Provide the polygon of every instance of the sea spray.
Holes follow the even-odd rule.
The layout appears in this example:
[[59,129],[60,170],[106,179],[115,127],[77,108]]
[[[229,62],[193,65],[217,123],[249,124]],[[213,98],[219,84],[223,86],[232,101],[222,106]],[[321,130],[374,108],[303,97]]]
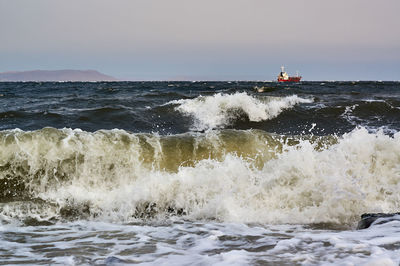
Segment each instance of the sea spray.
[[[15,218],[22,220],[40,215],[39,220],[66,219],[95,219],[124,222],[140,219],[164,219],[169,216],[184,216],[188,219],[216,219],[222,221],[277,223],[354,223],[360,214],[366,212],[392,212],[398,210],[400,200],[397,192],[400,187],[400,135],[396,134],[392,137],[380,133],[372,134],[362,127],[339,138],[334,137],[280,136],[258,131],[243,131],[229,130],[168,136],[145,134],[132,134],[122,130],[102,131],[91,133],[78,130],[47,128],[39,131],[27,132],[18,130],[2,132],[0,140],[1,184],[3,203],[0,208],[3,221]],[[28,200],[31,207],[23,207]]]
[[[136,264],[216,264],[353,265],[399,265],[400,220],[374,225],[364,230],[355,230],[363,212],[399,212],[399,164],[400,97],[399,82],[316,82],[286,83],[245,81],[233,82],[203,82],[98,82],[94,83],[58,82],[0,82],[0,247],[0,262],[7,264],[103,265],[113,263]],[[305,99],[313,102],[299,102],[279,111],[275,118],[256,120],[269,110],[268,103],[284,101],[289,97]],[[178,109],[187,104],[196,106],[191,114]],[[261,94],[252,90],[256,86],[271,87]],[[207,111],[214,112],[207,118]]]

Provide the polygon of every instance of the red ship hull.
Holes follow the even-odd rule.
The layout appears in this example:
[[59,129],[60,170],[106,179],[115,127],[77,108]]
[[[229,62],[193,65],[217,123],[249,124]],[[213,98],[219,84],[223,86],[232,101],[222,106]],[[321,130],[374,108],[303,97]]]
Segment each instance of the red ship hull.
[[302,77],[300,76],[298,77],[290,77],[287,79],[283,79],[285,78],[278,77],[278,82],[300,82],[300,81]]

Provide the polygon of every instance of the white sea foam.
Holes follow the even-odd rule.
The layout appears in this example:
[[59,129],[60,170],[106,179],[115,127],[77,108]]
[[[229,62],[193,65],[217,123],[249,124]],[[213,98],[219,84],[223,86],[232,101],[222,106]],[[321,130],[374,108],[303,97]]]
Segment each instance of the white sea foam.
[[[1,254],[3,261],[10,264],[104,264],[109,261],[150,264],[216,264],[220,265],[270,263],[318,265],[399,265],[400,224],[398,220],[383,224],[376,224],[365,230],[340,230],[313,229],[303,225],[323,222],[344,225],[349,229],[354,228],[360,214],[367,212],[398,212],[400,205],[400,132],[388,137],[381,132],[372,134],[362,127],[339,138],[336,144],[316,145],[307,140],[295,139],[300,143],[288,146],[289,141],[282,141],[282,146],[273,146],[257,142],[262,152],[272,148],[275,156],[266,156],[262,165],[256,166],[257,157],[244,157],[228,151],[221,159],[202,159],[192,166],[181,166],[175,171],[168,171],[156,165],[167,155],[160,136],[146,135],[148,141],[143,145],[144,138],[119,130],[90,133],[79,130],[63,130],[47,129],[37,132],[9,131],[0,143],[0,160],[4,173],[8,163],[20,162],[30,166],[25,174],[36,173],[31,181],[32,195],[52,204],[50,206],[37,201],[0,203],[1,235],[0,246],[5,247]],[[81,221],[44,226],[15,226],[12,219],[25,220],[30,217],[40,221],[59,216],[60,208],[71,206],[88,206],[91,215],[78,217]],[[150,221],[145,218],[145,223],[121,224],[127,222],[139,222],[134,218],[137,208],[148,202],[145,208],[154,208],[156,214]],[[69,175],[66,180],[50,185],[53,172],[64,168]],[[222,135],[212,132],[198,135],[209,139],[222,146]],[[165,219],[166,207],[184,210],[183,217],[175,216]],[[152,167],[146,166],[145,154],[146,148],[154,163]],[[248,131],[252,138],[261,138],[254,132]]]
[[197,130],[204,130],[223,127],[229,124],[243,114],[247,116],[250,121],[255,121],[255,122],[272,119],[276,117],[285,110],[291,108],[295,105],[301,103],[310,103],[314,100],[301,98],[296,95],[281,97],[261,97],[257,98],[244,92],[232,94],[227,94],[219,93],[212,96],[200,96],[194,99],[185,99],[172,101],[167,104],[179,104],[175,109],[186,115],[194,116],[195,120],[194,128]]
[[[4,226],[6,233],[0,235],[0,244],[4,250],[0,255],[4,264],[20,264],[91,265],[123,265],[137,263],[144,265],[221,265],[274,264],[294,265],[298,264],[309,265],[398,265],[400,261],[398,247],[400,240],[400,221],[389,224],[384,224],[364,230],[352,231],[311,230],[298,225],[279,225],[251,226],[237,223],[195,222],[181,221],[177,223],[151,224],[120,224],[88,221],[79,222],[42,227],[16,227],[8,225]],[[28,241],[20,241],[26,237]]]
[[[265,161],[257,166],[257,157],[241,157],[234,153],[227,153],[219,159],[203,159],[191,166],[181,166],[175,171],[167,171],[155,166],[165,157],[159,136],[149,136],[148,144],[140,146],[141,140],[135,135],[120,131],[93,133],[70,131],[65,138],[51,146],[39,138],[32,144],[33,137],[21,139],[17,146],[11,146],[13,154],[3,147],[2,160],[6,161],[18,157],[35,173],[35,168],[41,169],[41,180],[36,185],[32,179],[30,186],[34,194],[47,202],[54,202],[57,206],[82,205],[89,207],[94,219],[118,221],[131,221],[138,210],[153,212],[162,219],[167,209],[181,210],[187,219],[216,219],[222,221],[277,223],[297,223],[304,224],[325,222],[354,224],[363,212],[396,212],[400,207],[400,198],[397,192],[400,188],[400,132],[391,137],[380,132],[373,134],[362,128],[342,136],[335,145],[318,147],[306,140],[298,140],[299,144],[293,146],[283,144],[281,153],[279,146],[273,157],[263,157]],[[53,215],[57,216],[58,209],[54,207],[45,211],[37,211],[33,208],[17,209],[8,204],[1,208],[1,215],[15,217],[38,213],[45,216],[54,211]],[[51,183],[51,173],[62,170],[63,166],[69,174],[68,181]],[[144,154],[146,145],[152,145],[153,168],[146,167]],[[259,144],[260,151],[266,152],[273,146]],[[78,160],[73,164],[66,164],[74,155]],[[215,142],[221,141],[220,136],[214,134]]]

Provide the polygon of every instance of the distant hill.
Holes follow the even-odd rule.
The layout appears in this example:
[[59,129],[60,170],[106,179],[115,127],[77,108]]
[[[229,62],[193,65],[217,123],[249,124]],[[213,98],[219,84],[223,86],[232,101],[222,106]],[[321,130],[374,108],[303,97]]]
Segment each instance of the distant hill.
[[0,81],[116,81],[117,79],[111,76],[106,75],[94,70],[35,70],[31,71],[20,71],[4,72],[0,72]]

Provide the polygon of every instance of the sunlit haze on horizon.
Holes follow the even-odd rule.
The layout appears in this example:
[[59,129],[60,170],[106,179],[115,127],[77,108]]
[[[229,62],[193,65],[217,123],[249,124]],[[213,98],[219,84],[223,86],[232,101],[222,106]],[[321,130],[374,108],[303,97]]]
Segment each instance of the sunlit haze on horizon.
[[94,69],[123,80],[271,80],[276,78],[281,65],[285,65],[289,74],[299,70],[305,80],[400,80],[400,0],[375,1],[355,0],[322,1],[314,0],[267,1],[261,0],[205,0],[201,1],[183,0],[124,0],[108,1],[104,0],[68,1],[40,0],[0,0],[0,71],[44,69]]

